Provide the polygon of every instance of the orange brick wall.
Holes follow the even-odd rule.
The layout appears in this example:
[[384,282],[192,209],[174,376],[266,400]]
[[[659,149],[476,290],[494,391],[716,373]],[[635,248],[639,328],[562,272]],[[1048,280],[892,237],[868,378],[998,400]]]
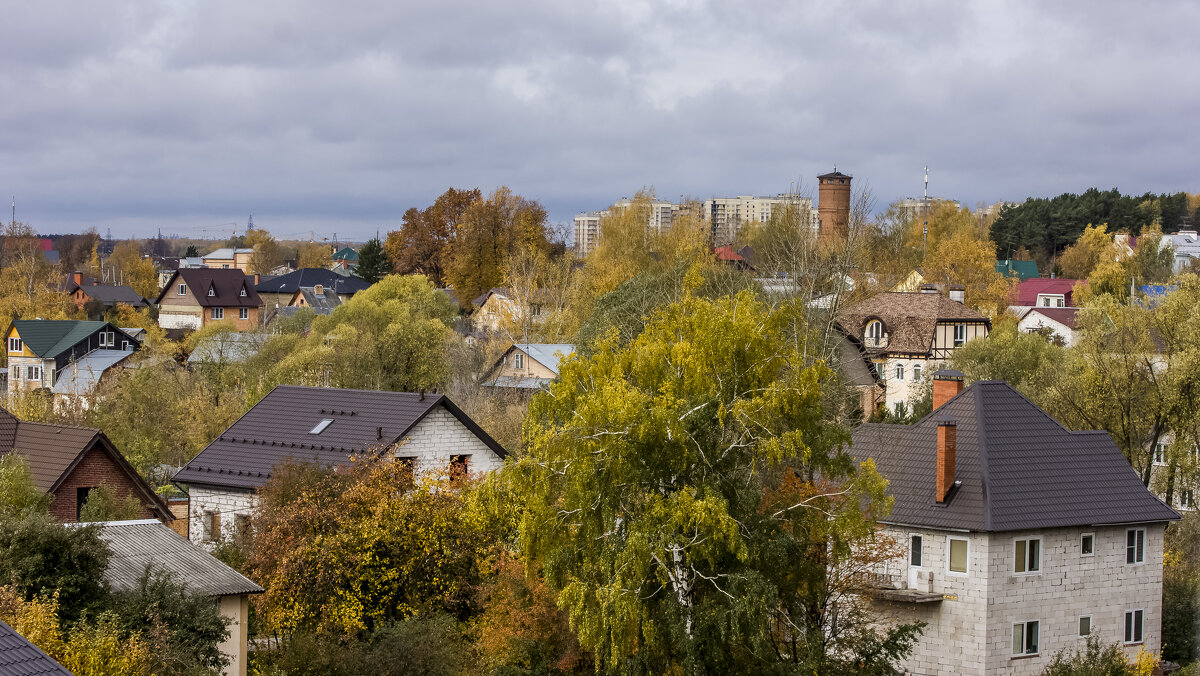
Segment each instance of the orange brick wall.
[[[138,495],[135,486],[126,474],[100,449],[94,448],[89,450],[81,461],[71,472],[55,492],[55,496],[50,508],[51,515],[62,522],[74,522],[76,518],[76,497],[78,488],[88,487],[109,486],[115,491],[119,498],[124,499],[130,495]],[[155,518],[155,514],[148,508],[143,500],[140,518]]]

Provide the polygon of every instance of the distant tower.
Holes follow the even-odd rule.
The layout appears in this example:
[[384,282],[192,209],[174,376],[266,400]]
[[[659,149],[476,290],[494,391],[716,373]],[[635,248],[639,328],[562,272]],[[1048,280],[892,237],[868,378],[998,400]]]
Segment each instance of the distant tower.
[[838,171],[835,166],[833,172],[818,176],[819,191],[818,196],[819,239],[824,240],[834,240],[841,241],[847,239],[850,216],[851,192],[852,177]]

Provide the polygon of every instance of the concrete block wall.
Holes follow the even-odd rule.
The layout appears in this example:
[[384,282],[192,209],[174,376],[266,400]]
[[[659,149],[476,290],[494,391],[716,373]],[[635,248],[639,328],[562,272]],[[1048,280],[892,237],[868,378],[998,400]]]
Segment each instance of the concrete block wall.
[[415,457],[418,472],[438,471],[447,468],[453,455],[469,455],[468,469],[472,473],[483,473],[499,469],[503,463],[500,457],[444,407],[439,406],[430,411],[426,416],[393,451],[394,457]]
[[235,533],[238,515],[250,515],[256,504],[256,494],[249,491],[240,491],[197,485],[188,485],[189,493],[189,522],[188,537],[195,544],[211,544],[212,540],[207,521],[207,512],[217,512],[220,516],[220,528],[222,537]]

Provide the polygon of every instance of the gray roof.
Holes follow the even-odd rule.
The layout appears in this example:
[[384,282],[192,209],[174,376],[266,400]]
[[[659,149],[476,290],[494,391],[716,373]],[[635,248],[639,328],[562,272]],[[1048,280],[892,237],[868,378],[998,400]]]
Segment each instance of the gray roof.
[[107,370],[133,354],[133,350],[96,349],[71,362],[60,370],[51,389],[56,394],[85,395],[90,393]]
[[233,259],[236,254],[244,254],[253,253],[253,248],[219,248],[201,257],[203,259]]
[[148,301],[137,293],[132,287],[125,285],[97,285],[79,287],[85,295],[108,306],[119,304],[125,304],[135,307],[144,307],[148,305]]
[[268,279],[263,278],[255,288],[259,293],[294,293],[301,287],[313,287],[319,284],[331,289],[336,287],[337,292],[344,295],[356,293],[370,287],[367,283],[355,277],[347,277],[334,271],[321,268],[301,268],[290,273]]
[[521,350],[558,375],[560,362],[574,353],[574,346],[570,344],[515,344],[513,347]]
[[222,596],[261,593],[263,588],[181,536],[169,527],[156,520],[145,520],[102,522],[99,537],[106,542],[111,553],[104,577],[114,590],[121,591],[134,588],[148,567],[173,573],[179,582],[191,591],[211,596]]
[[525,378],[513,376],[500,376],[493,379],[483,382],[482,386],[486,387],[537,390],[547,387],[553,382],[553,379],[547,378],[537,378],[529,377]]
[[0,676],[37,676],[45,674],[53,674],[70,676],[71,673],[26,638],[18,633],[7,623],[0,621]]
[[[1112,524],[1165,522],[1179,519],[1178,514],[1149,492],[1107,433],[1100,431],[1071,432],[1007,384],[999,381],[979,381],[913,425],[865,424],[854,430],[852,452],[858,459],[874,458],[896,501],[887,522],[922,527],[979,531],[1001,531]],[[937,427],[940,421],[956,421],[956,479],[962,482],[943,506],[935,503]]]
[[[188,463],[174,478],[177,483],[213,485],[239,490],[253,490],[265,484],[276,466],[290,459],[327,466],[346,465],[352,456],[376,453],[401,440],[435,407],[442,406],[502,458],[507,452],[445,395],[280,385],[275,388]],[[309,433],[324,420],[333,421],[317,434]]]
[[217,333],[198,343],[186,361],[188,365],[200,363],[243,363],[256,354],[269,337],[263,334],[236,332],[231,331]]

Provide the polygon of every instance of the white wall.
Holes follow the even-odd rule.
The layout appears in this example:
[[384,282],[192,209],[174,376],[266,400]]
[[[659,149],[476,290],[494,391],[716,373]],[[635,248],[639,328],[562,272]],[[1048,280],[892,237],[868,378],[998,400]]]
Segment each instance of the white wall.
[[228,627],[229,637],[218,646],[222,654],[229,658],[230,662],[222,671],[223,676],[246,676],[248,659],[247,649],[248,633],[248,598],[244,595],[219,597],[218,606],[220,614],[229,620]]

